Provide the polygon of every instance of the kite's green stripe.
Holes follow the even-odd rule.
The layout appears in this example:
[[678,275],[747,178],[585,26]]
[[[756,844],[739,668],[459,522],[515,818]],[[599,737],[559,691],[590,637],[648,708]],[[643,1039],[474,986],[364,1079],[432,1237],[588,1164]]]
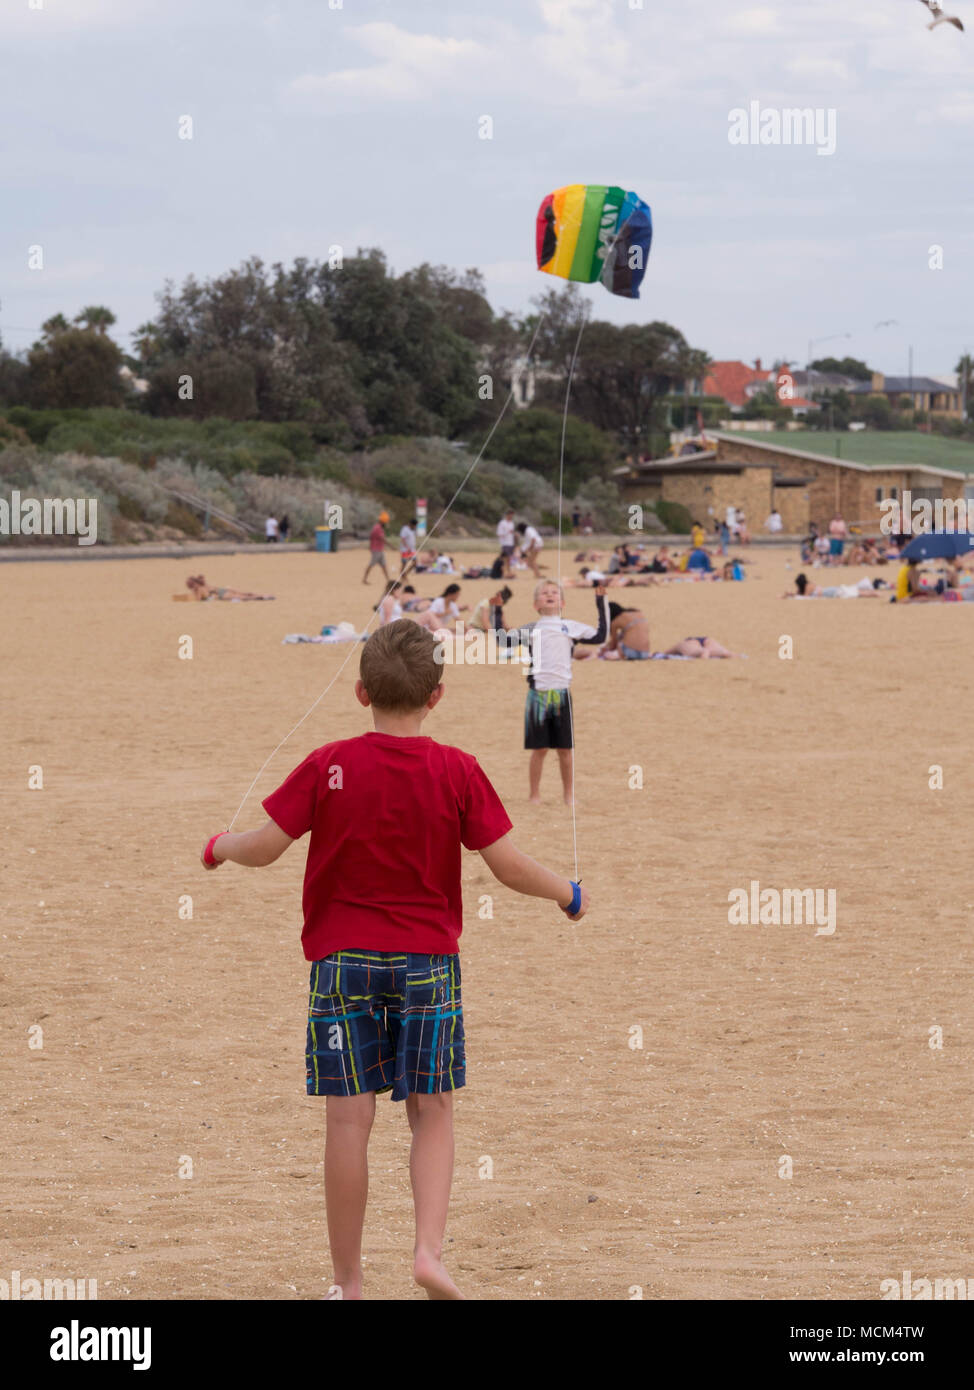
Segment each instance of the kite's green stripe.
[[584,206],[569,278],[584,282],[591,282],[597,279],[601,271],[601,261],[595,259],[602,207],[606,190],[606,186],[592,185],[586,188]]

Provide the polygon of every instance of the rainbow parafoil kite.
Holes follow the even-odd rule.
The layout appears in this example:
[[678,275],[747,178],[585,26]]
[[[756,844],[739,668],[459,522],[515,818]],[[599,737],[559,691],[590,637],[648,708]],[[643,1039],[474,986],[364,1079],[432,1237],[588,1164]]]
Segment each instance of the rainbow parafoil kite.
[[538,269],[572,280],[590,283],[599,280],[612,293],[638,299],[652,240],[652,220],[650,207],[633,193],[614,186],[575,184],[558,189],[544,198],[538,211],[536,233]]

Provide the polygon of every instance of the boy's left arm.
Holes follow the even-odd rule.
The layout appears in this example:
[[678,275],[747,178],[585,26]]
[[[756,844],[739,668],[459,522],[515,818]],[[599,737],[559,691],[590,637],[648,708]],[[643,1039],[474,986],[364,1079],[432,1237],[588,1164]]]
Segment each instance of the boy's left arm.
[[207,862],[204,849],[201,853],[201,861],[207,869],[217,868],[222,862],[229,860],[248,867],[263,867],[275,862],[295,841],[272,820],[268,819],[266,823],[258,829],[239,833],[225,832],[212,842],[211,855],[214,862]]
[[575,641],[585,644],[601,644],[605,642],[609,631],[609,614],[605,586],[600,584],[595,588],[597,608],[599,619],[598,626],[592,631],[592,635],[578,637]]

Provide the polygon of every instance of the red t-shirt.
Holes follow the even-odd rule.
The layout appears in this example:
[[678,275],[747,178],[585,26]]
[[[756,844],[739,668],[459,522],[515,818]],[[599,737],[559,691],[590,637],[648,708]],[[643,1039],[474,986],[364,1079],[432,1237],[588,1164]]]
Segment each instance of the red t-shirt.
[[437,954],[456,954],[462,929],[461,844],[472,851],[487,847],[511,830],[512,824],[494,788],[472,755],[424,736],[402,737],[375,732],[328,744],[312,752],[262,804],[269,815],[292,839],[311,831],[303,893],[304,923],[302,941],[306,958],[314,961],[342,948]]
[[373,527],[370,536],[370,552],[375,552],[384,551],[386,539],[384,528],[381,523],[377,522]]

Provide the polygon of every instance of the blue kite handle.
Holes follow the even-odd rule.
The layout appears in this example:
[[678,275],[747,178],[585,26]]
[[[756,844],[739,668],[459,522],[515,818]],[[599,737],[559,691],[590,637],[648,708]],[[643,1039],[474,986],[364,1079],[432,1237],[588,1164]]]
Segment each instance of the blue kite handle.
[[581,906],[582,898],[581,889],[579,883],[571,880],[573,892],[571,903],[562,909],[567,915],[572,916],[577,913]]

